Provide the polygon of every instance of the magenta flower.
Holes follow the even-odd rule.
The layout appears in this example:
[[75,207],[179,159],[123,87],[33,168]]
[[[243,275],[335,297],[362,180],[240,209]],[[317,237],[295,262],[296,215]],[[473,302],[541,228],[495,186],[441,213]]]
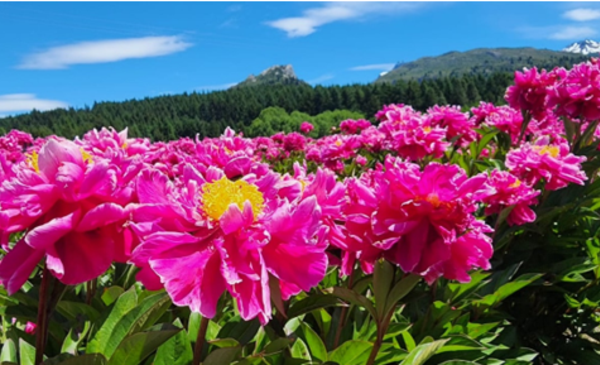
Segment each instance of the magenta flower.
[[550,89],[550,95],[549,102],[550,106],[556,106],[556,113],[561,116],[566,116],[572,119],[583,119],[589,121],[600,120],[600,65],[590,62],[586,62],[575,65],[561,81],[553,85]]
[[463,147],[476,140],[478,135],[474,130],[475,126],[474,121],[470,120],[467,113],[462,113],[459,106],[437,106],[437,105],[428,109],[426,115],[424,116],[426,125],[437,127],[446,128],[446,140],[450,141],[455,140],[456,145]]
[[486,184],[487,177],[481,174],[470,179],[458,166],[430,163],[422,172],[417,165],[390,158],[386,159],[385,170],[376,171],[370,183],[367,179],[351,180],[348,185],[350,200],[347,209],[348,251],[345,265],[351,265],[353,259],[358,259],[366,272],[371,271],[373,262],[382,256],[399,265],[403,271],[423,275],[430,282],[440,276],[465,282],[470,280],[467,271],[477,267],[488,268],[492,252],[491,239],[485,234],[492,230],[472,216],[477,208],[476,202],[493,193],[493,189]]
[[569,183],[573,183],[583,185],[587,178],[584,171],[582,171],[581,163],[586,161],[586,157],[573,155],[570,151],[568,142],[561,138],[551,141],[549,137],[543,137],[538,139],[535,143],[524,143],[520,148],[512,150],[507,154],[505,163],[510,172],[528,185],[533,186],[543,180],[545,183],[545,189],[550,190],[557,190],[566,187]]
[[371,127],[371,122],[367,120],[363,119],[356,120],[348,119],[340,122],[340,130],[346,134],[356,134],[365,129]]
[[304,122],[302,122],[300,127],[300,131],[305,134],[309,134],[310,132],[314,130],[314,126],[310,123],[306,121]]
[[24,332],[31,335],[35,334],[35,333],[37,326],[35,323],[28,321],[27,322],[25,326],[24,331]]
[[289,200],[280,198],[281,187],[286,187],[287,196],[294,196],[293,191],[300,192],[301,184],[295,181],[296,189],[290,191],[290,182],[284,182],[278,174],[270,172],[260,178],[250,175],[235,181],[229,180],[220,169],[208,168],[205,178],[189,165],[184,172],[182,184],[174,185],[162,173],[145,170],[138,180],[138,194],[141,204],[133,214],[135,230],[140,234],[141,244],[134,250],[132,262],[144,269],[138,278],[145,284],[156,285],[152,279],[153,273],[158,277],[177,306],[189,306],[191,310],[210,318],[216,314],[216,304],[222,293],[228,291],[237,302],[241,317],[246,320],[258,317],[264,325],[271,317],[270,280],[277,282],[285,299],[301,290],[307,291],[324,277],[327,264],[327,257],[320,227],[321,211],[315,198]]
[[555,83],[558,78],[564,76],[566,70],[558,68],[550,72],[543,70],[540,73],[536,67],[529,69],[525,68],[523,72],[515,71],[514,85],[508,87],[505,98],[510,106],[515,109],[528,111],[534,118],[540,119],[547,112],[548,106],[548,88]]
[[529,207],[538,203],[536,198],[540,193],[524,183],[510,173],[505,171],[493,170],[488,183],[495,189],[495,193],[484,198],[483,202],[489,205],[485,208],[485,214],[488,215],[499,213],[505,209],[512,207],[512,209],[507,217],[507,223],[510,225],[521,225],[535,221],[536,217],[535,212]]
[[119,177],[117,169],[101,159],[93,156],[70,141],[57,141],[51,138],[38,152],[29,156],[27,161],[20,164],[14,178],[4,182],[0,188],[0,233],[9,234],[26,230],[25,234],[0,262],[0,280],[10,294],[19,290],[41,259],[46,256],[46,264],[51,273],[65,284],[74,285],[93,279],[104,272],[127,244],[120,226],[128,212],[119,201],[125,195],[117,193]]

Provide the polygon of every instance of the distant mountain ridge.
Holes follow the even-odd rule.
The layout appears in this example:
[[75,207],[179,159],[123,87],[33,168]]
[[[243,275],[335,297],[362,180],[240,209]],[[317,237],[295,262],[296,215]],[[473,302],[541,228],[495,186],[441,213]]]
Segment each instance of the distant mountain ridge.
[[564,52],[566,52],[586,55],[591,54],[600,54],[600,43],[592,40],[587,39],[582,41],[573,43],[562,50]]
[[279,85],[308,84],[298,78],[292,66],[293,65],[276,65],[268,68],[256,76],[252,74],[245,80],[233,87],[248,87],[262,85]]
[[397,80],[408,80],[413,79],[420,80],[426,78],[435,78],[443,76],[457,76],[467,74],[491,74],[495,72],[513,72],[524,67],[552,68],[556,66],[570,67],[573,63],[578,63],[589,59],[585,55],[551,50],[530,48],[481,48],[463,52],[452,51],[435,57],[424,57],[411,62],[397,64],[391,71],[381,74],[375,82],[393,82]]

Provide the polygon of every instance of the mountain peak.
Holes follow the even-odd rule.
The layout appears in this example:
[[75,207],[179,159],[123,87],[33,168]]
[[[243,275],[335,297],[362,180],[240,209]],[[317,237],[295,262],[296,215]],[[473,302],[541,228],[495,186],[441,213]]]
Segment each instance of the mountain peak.
[[266,69],[257,75],[251,74],[247,79],[236,86],[249,86],[269,84],[269,85],[280,84],[305,84],[297,76],[292,66],[293,65],[275,65]]
[[562,50],[564,52],[574,53],[586,55],[596,53],[600,53],[600,43],[592,40],[587,39],[579,42],[575,42]]

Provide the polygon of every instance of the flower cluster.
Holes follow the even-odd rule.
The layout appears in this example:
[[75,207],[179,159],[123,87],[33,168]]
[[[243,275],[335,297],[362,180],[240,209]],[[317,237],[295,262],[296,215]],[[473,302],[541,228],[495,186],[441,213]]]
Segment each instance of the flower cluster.
[[[536,205],[551,191],[588,181],[578,149],[592,143],[576,133],[575,140],[565,138],[564,117],[585,128],[595,128],[600,117],[600,72],[598,63],[588,62],[567,70],[516,72],[515,84],[507,90],[508,107],[484,103],[468,111],[456,106],[433,106],[423,113],[403,104],[386,105],[376,114],[377,124],[364,120],[344,120],[332,135],[315,139],[308,136],[313,130],[311,123],[302,123],[298,132],[276,134],[269,137],[247,138],[228,128],[220,138],[190,138],[154,143],[110,129],[94,130],[73,141],[54,136],[35,140],[25,132],[11,131],[0,139],[0,243],[5,253],[0,262],[0,283],[12,294],[19,290],[41,262],[56,279],[71,286],[100,277],[113,263],[128,263],[139,267],[138,280],[150,290],[165,289],[174,303],[210,318],[217,314],[217,303],[225,292],[234,299],[243,320],[258,318],[264,325],[273,317],[271,305],[318,286],[330,266],[338,266],[344,276],[359,268],[370,274],[376,262],[384,258],[405,272],[423,276],[430,283],[440,277],[466,282],[472,269],[489,269],[493,251],[491,234],[503,215],[509,225],[536,224]],[[600,135],[595,129],[586,138],[597,139]]]

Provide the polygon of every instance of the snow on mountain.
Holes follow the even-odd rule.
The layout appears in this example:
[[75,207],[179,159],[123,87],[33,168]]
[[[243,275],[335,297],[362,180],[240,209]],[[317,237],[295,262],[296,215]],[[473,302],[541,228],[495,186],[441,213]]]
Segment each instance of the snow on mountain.
[[576,42],[570,45],[562,50],[564,52],[574,53],[586,55],[600,53],[600,43],[592,40],[583,40],[585,41]]

